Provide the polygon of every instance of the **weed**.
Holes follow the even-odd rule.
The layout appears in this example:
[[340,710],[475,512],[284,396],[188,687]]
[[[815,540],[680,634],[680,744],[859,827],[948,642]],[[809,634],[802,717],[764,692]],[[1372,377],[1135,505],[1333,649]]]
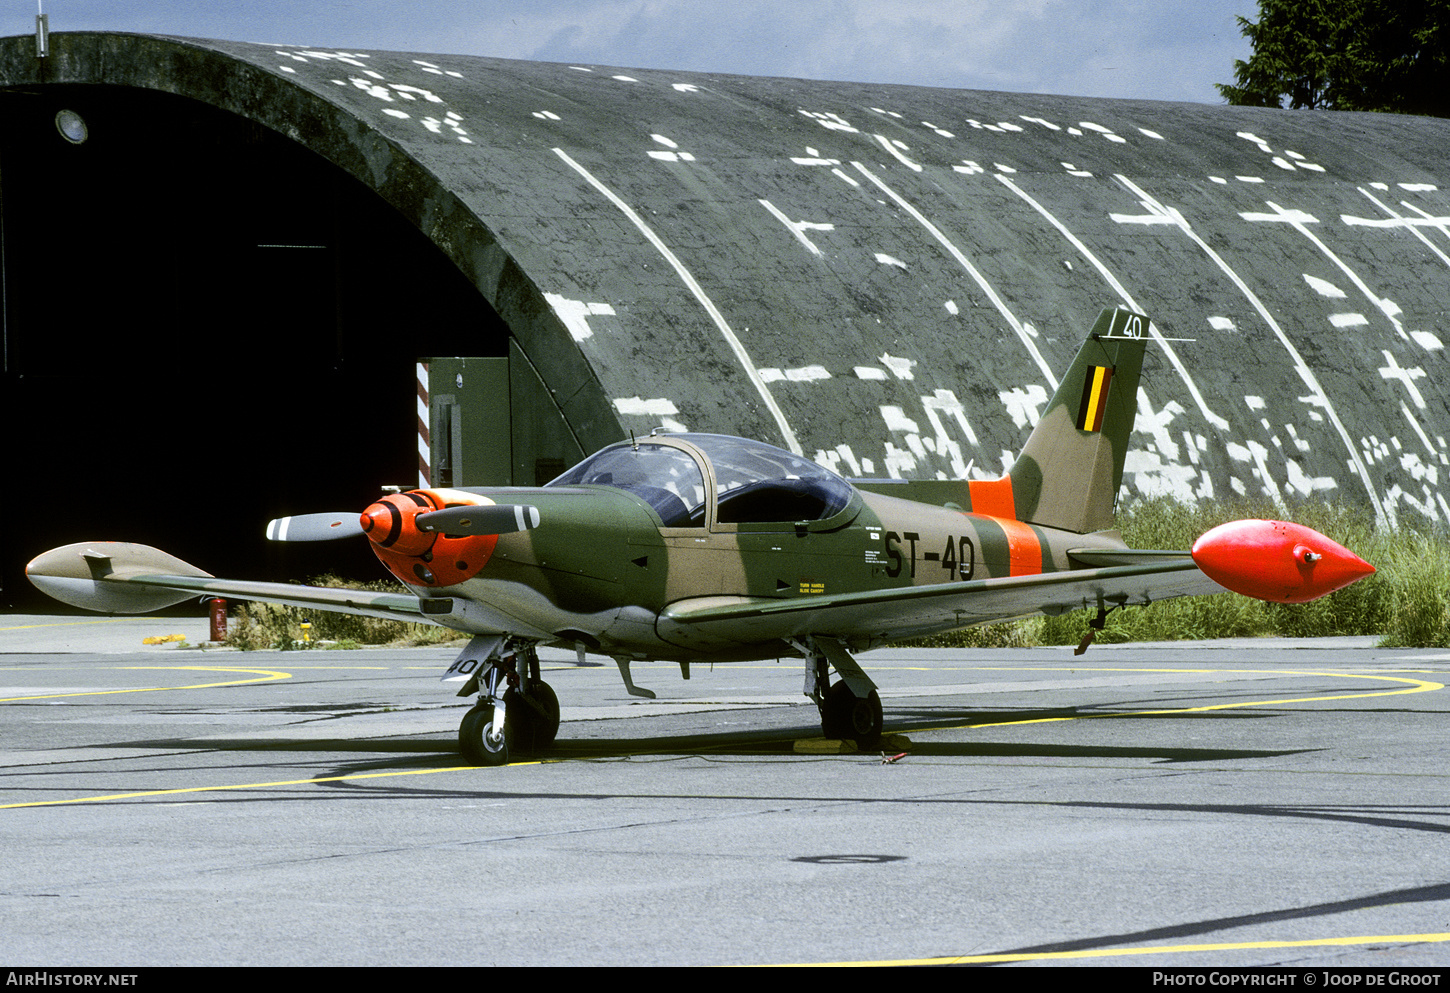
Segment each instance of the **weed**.
[[1033,617],[967,628],[921,638],[905,640],[894,643],[902,647],[945,648],[1012,648],[1033,647],[1043,643],[1040,634],[1044,619]]
[[[319,642],[331,642],[333,647],[357,648],[366,645],[431,645],[455,640],[462,636],[458,631],[433,625],[320,611],[305,611],[299,608],[265,603],[248,603],[239,607],[228,628],[227,644],[244,651],[268,648],[283,651],[320,647]],[[310,579],[308,585],[399,593],[401,586],[388,581],[354,582],[330,573]],[[303,640],[301,624],[310,623],[310,640]]]

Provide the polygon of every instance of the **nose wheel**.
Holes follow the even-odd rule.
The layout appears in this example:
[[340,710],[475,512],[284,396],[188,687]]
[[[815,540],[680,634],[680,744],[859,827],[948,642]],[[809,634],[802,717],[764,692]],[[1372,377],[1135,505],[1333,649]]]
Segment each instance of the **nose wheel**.
[[470,710],[464,717],[459,729],[460,750],[467,764],[479,766],[504,765],[509,761],[511,740],[513,736],[507,712],[501,724],[495,718],[496,709],[493,704],[481,703]]
[[478,681],[479,701],[465,715],[459,727],[460,752],[468,764],[482,766],[505,765],[514,757],[538,755],[552,746],[559,728],[560,714],[557,696],[551,687],[538,678],[538,655],[531,646],[522,652],[501,658],[490,658]]

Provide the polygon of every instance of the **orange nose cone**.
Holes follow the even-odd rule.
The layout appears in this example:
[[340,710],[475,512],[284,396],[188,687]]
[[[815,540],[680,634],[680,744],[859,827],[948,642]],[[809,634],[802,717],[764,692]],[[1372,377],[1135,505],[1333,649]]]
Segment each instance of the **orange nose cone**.
[[1336,542],[1302,525],[1276,521],[1243,520],[1226,523],[1205,533],[1195,542],[1191,554],[1196,564],[1210,578],[1227,589],[1262,600],[1302,604],[1346,586],[1375,572],[1374,567]]
[[427,551],[433,545],[435,535],[419,532],[414,521],[418,513],[434,509],[426,504],[420,505],[405,495],[394,494],[372,504],[360,515],[360,524],[367,537],[380,547],[410,555],[417,555]]
[[400,528],[401,520],[395,510],[388,505],[378,502],[370,505],[360,516],[359,522],[364,533],[374,542],[381,545],[387,543],[389,535],[395,526]]

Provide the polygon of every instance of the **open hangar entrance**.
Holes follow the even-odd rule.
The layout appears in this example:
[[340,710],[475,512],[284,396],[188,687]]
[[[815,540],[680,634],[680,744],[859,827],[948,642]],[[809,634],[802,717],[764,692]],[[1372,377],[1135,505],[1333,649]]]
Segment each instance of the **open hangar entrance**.
[[3,278],[4,378],[3,512],[13,524],[4,540],[3,603],[41,605],[22,572],[28,558],[61,541],[114,538],[155,544],[219,574],[301,577],[326,568],[372,576],[377,566],[363,543],[270,548],[262,533],[268,517],[312,510],[364,507],[383,485],[417,483],[416,357],[429,356],[507,357],[509,331],[477,289],[435,245],[372,191],[301,145],[258,124],[186,97],[131,88],[56,85],[0,92],[0,274]]

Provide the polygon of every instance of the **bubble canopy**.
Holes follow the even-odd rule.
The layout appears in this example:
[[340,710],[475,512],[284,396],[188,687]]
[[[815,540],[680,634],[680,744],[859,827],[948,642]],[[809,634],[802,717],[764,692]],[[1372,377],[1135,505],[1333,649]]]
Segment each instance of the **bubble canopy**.
[[704,527],[708,524],[725,525],[800,523],[832,520],[855,505],[855,490],[841,477],[814,462],[762,442],[722,435],[686,434],[646,438],[605,448],[546,485],[603,485],[625,490],[647,501],[666,527]]

